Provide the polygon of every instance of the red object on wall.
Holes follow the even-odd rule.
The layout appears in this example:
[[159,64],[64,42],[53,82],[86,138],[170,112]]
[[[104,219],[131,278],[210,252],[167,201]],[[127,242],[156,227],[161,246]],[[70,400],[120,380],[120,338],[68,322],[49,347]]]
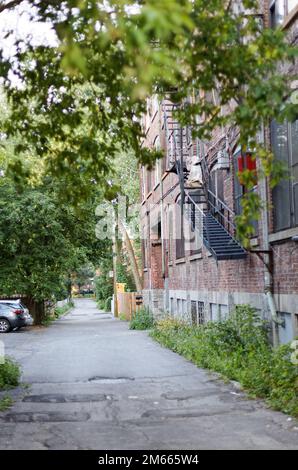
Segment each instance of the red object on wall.
[[244,168],[244,156],[241,154],[238,158],[238,172],[241,173],[243,172]]
[[251,171],[255,171],[257,170],[256,163],[256,158],[253,158],[251,153],[247,153],[245,156],[246,160],[246,168]]
[[254,158],[250,152],[246,152],[248,153],[242,154],[238,157],[238,169],[239,179],[241,183],[241,173],[245,171],[245,170],[249,170],[255,174],[255,178],[257,179],[257,173],[256,158]]

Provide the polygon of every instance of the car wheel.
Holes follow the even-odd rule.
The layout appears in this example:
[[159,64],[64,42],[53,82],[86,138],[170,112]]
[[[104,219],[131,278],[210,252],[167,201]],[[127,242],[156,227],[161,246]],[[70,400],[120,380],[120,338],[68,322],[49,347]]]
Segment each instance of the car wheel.
[[0,333],[8,333],[10,331],[11,327],[11,326],[8,320],[2,318],[1,320],[0,318]]

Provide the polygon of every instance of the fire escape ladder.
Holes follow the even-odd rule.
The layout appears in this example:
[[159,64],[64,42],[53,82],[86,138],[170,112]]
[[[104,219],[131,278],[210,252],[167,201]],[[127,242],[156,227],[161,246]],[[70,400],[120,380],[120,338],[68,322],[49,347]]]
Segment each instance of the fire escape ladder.
[[[202,209],[193,199],[188,193],[186,197],[186,216],[191,222],[196,231],[198,232],[205,246],[217,261],[223,260],[242,259],[247,256],[247,252],[234,237],[235,229],[236,229],[231,219],[231,215],[226,215],[232,212],[225,203],[208,190],[215,199],[212,203],[207,202],[207,209]],[[217,209],[212,211],[212,207]],[[220,213],[217,212],[220,207]]]
[[187,178],[188,172],[186,165],[186,161],[189,157],[189,145],[187,132],[188,132],[187,128],[181,126],[181,125],[174,115],[175,111],[179,108],[179,105],[169,102],[171,101],[164,100],[163,105],[163,112],[164,126],[166,135],[168,162],[167,161],[168,171],[179,174],[179,166],[183,160],[183,170],[184,180]]
[[[241,259],[247,257],[247,252],[239,243],[235,238],[236,228],[234,224],[234,213],[222,200],[209,189],[209,170],[206,158],[202,158],[200,162],[202,171],[203,186],[195,191],[196,195],[191,191],[185,190],[185,209],[187,218],[202,239],[202,242],[216,260]],[[182,127],[174,115],[179,106],[173,103],[168,100],[164,100],[163,105],[164,126],[166,134],[168,161],[168,172],[176,173],[180,178],[181,193],[184,192],[184,182],[188,176],[188,172],[186,164],[187,160],[193,161],[193,156],[194,152],[192,135],[190,127]],[[180,171],[181,167],[181,162],[183,162],[183,172]]]

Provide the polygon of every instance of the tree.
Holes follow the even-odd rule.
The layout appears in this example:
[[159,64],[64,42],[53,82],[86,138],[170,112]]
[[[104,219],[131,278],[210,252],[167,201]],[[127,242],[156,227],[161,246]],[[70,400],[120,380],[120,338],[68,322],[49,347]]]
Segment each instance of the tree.
[[16,294],[26,295],[37,308],[36,321],[42,321],[44,300],[61,299],[62,291],[66,297],[66,281],[69,275],[83,264],[89,261],[98,262],[102,253],[104,242],[96,240],[94,231],[95,223],[95,215],[89,210],[80,214],[76,214],[73,209],[58,202],[48,188],[27,188],[19,194],[13,185],[4,180],[0,186],[0,248],[1,252],[0,271],[0,278],[1,294],[11,295]]
[[79,267],[72,275],[72,281],[74,284],[78,286],[79,290],[86,284],[90,284],[90,279],[94,277],[95,273],[94,268],[92,264],[87,264],[85,265],[79,266]]
[[[3,124],[4,134],[21,136],[21,143],[15,148],[22,161],[22,155],[32,147],[45,162],[45,171],[50,175],[58,176],[65,180],[64,191],[76,199],[87,196],[90,187],[85,181],[92,180],[102,187],[107,198],[113,198],[118,191],[105,178],[111,168],[111,163],[120,148],[131,147],[140,162],[151,164],[159,154],[141,147],[142,134],[139,119],[145,108],[145,99],[153,93],[163,94],[171,90],[171,100],[181,105],[177,115],[180,123],[192,125],[193,134],[208,140],[214,128],[236,126],[240,132],[240,145],[253,147],[262,162],[263,176],[273,173],[272,154],[255,140],[260,125],[274,118],[291,120],[297,111],[297,106],[291,102],[285,103],[289,95],[289,83],[278,71],[277,62],[293,61],[298,48],[288,45],[281,30],[264,29],[257,14],[257,0],[242,0],[243,8],[237,11],[231,7],[235,2],[216,0],[168,0],[126,1],[68,0],[63,2],[30,0],[29,4],[35,8],[32,18],[51,23],[57,37],[57,45],[34,45],[29,39],[17,40],[15,56],[6,60],[2,54],[0,73],[13,110]],[[217,104],[211,103],[206,97],[213,89],[218,91]],[[247,188],[253,185],[254,175],[247,173]],[[8,9],[21,2],[11,1],[1,7]],[[247,204],[247,215],[259,202]],[[186,99],[195,91],[196,99],[191,103]],[[11,78],[12,74],[18,78],[19,86],[15,86]],[[242,216],[242,229],[245,236],[245,221]],[[15,170],[21,171],[19,163]]]

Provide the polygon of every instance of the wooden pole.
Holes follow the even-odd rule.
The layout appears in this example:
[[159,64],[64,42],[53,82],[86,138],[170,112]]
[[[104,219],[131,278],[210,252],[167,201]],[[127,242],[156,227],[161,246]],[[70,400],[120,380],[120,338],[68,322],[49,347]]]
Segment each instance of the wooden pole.
[[117,212],[115,206],[114,207],[114,218],[115,226],[114,224],[113,243],[113,279],[114,301],[114,317],[118,317],[119,312],[118,311],[117,282],[117,263],[118,257],[117,236],[117,228],[118,230],[117,221]]
[[131,264],[132,272],[136,286],[137,291],[140,292],[142,291],[142,282],[137,263],[136,258],[132,244],[126,229],[124,225],[120,219],[119,218],[118,224],[119,222],[119,227],[124,236],[126,246],[129,259],[129,260]]

